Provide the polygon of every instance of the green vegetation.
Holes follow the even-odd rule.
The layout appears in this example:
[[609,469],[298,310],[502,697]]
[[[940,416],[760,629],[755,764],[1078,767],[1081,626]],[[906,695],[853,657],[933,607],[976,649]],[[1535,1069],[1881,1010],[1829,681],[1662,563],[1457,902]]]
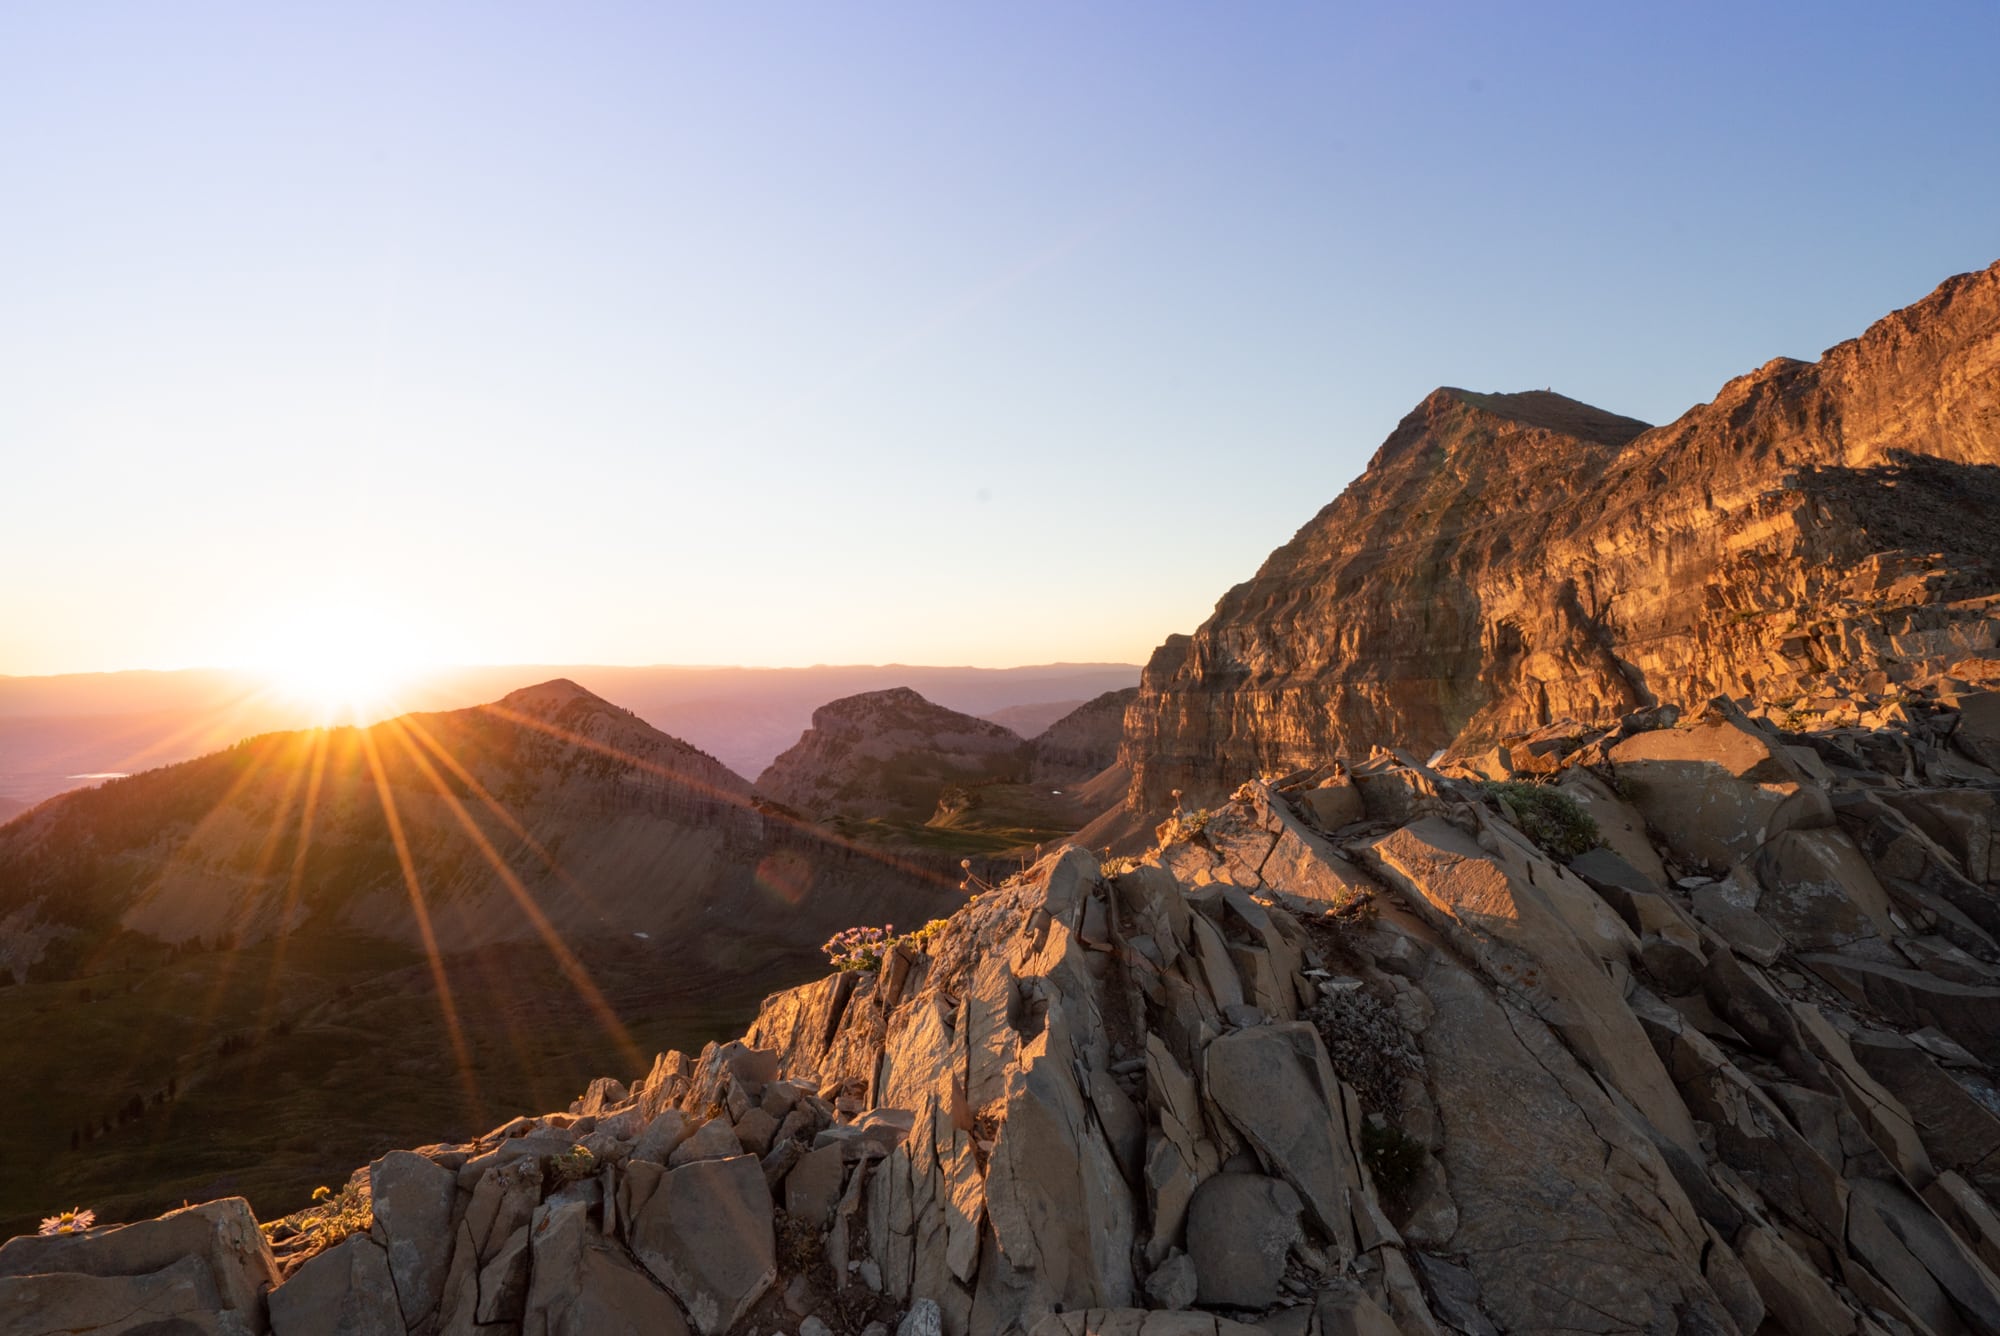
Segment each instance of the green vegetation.
[[1512,781],[1483,783],[1483,791],[1496,799],[1510,820],[1540,848],[1555,857],[1566,858],[1581,854],[1603,843],[1595,822],[1570,796],[1554,786]]

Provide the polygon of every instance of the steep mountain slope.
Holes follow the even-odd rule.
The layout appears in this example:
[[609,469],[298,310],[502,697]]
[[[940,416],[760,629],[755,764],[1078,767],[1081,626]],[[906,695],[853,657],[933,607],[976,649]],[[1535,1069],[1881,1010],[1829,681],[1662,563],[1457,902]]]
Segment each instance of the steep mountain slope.
[[1034,778],[1039,781],[1070,783],[1095,777],[1118,761],[1125,711],[1139,693],[1137,687],[1104,693],[1060,717],[1034,736]]
[[757,779],[757,792],[816,819],[840,816],[923,821],[934,812],[944,786],[1016,781],[1025,778],[1032,761],[1032,746],[1005,727],[938,706],[907,686],[846,697],[816,709],[810,728]]
[[4,824],[29,809],[33,805],[25,801],[0,795],[0,824]]
[[1779,359],[1726,385],[1716,399],[1654,430],[1546,392],[1489,396],[1442,388],[1404,419],[1356,481],[1243,584],[1228,592],[1194,636],[1173,636],[1153,654],[1127,728],[1135,805],[1158,808],[1174,788],[1212,796],[1244,778],[1365,745],[1469,746],[1567,718],[1601,722],[1655,702],[1691,706],[1719,693],[1755,697],[1771,709],[1809,709],[1816,695],[1869,685],[1879,694],[1994,646],[2000,615],[2000,449],[2000,266],[1955,278],[1812,363]]
[[1007,728],[1023,738],[1033,739],[1057,721],[1087,702],[1083,699],[1034,702],[981,713],[980,717]]

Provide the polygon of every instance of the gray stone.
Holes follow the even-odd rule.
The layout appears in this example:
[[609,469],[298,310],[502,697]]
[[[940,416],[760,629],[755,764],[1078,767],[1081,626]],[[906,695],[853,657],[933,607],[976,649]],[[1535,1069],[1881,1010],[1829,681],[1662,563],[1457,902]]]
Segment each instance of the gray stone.
[[199,1257],[187,1256],[155,1272],[130,1276],[100,1276],[61,1272],[0,1278],[0,1336],[49,1336],[50,1332],[110,1336],[165,1331],[185,1334],[214,1333],[218,1336],[247,1336],[251,1329],[244,1314],[221,1310],[208,1269]]
[[927,1297],[919,1297],[914,1300],[896,1328],[896,1336],[943,1336],[943,1326],[941,1309],[935,1300]]
[[1187,1309],[1193,1306],[1199,1295],[1199,1278],[1195,1263],[1187,1254],[1175,1251],[1148,1276],[1145,1286],[1146,1294],[1156,1308],[1171,1310]]
[[518,1322],[524,1315],[530,1276],[530,1227],[524,1226],[509,1236],[479,1273],[476,1320],[483,1324]]
[[538,1208],[531,1228],[532,1278],[524,1306],[523,1331],[538,1336],[689,1336],[687,1324],[672,1300],[628,1259],[622,1250],[604,1239],[589,1222],[589,1208],[579,1201],[560,1206]]
[[748,1110],[734,1124],[734,1133],[743,1150],[761,1157],[769,1152],[779,1126],[779,1120],[759,1105]]
[[785,1178],[785,1206],[788,1214],[816,1229],[826,1228],[840,1199],[845,1179],[845,1158],[842,1146],[833,1144],[807,1152]]
[[1824,1278],[1771,1226],[1754,1222],[1747,1225],[1735,1240],[1735,1251],[1770,1315],[1789,1333],[1826,1333],[1830,1336],[1846,1336],[1856,1330],[1854,1317]]
[[1355,1244],[1348,1198],[1361,1184],[1345,1121],[1345,1102],[1318,1034],[1308,1023],[1296,1022],[1237,1031],[1212,1041],[1204,1055],[1204,1078],[1212,1101],[1257,1151],[1267,1169],[1295,1186],[1316,1228],[1352,1256]]
[[452,1211],[456,1194],[456,1175],[423,1156],[407,1151],[391,1151],[370,1165],[368,1170],[373,1208],[372,1235],[385,1249],[405,1325],[413,1327],[437,1307],[449,1261]]
[[[243,1315],[253,1328],[263,1324],[266,1290],[279,1282],[276,1265],[245,1199],[232,1197],[183,1208],[152,1220],[100,1228],[76,1235],[22,1235],[0,1244],[0,1277],[70,1273],[104,1278],[145,1276],[168,1269],[188,1255],[200,1258],[207,1271],[209,1286],[219,1310]],[[159,1281],[172,1289],[180,1282]]]
[[1679,855],[1724,869],[1753,854],[1767,839],[1786,830],[1832,825],[1832,810],[1824,790],[1755,727],[1725,711],[1713,711],[1693,727],[1657,730],[1624,739],[1610,750],[1613,767],[1649,826]]
[[744,1148],[727,1120],[717,1116],[702,1124],[693,1134],[682,1141],[668,1156],[667,1163],[673,1169],[698,1161],[725,1159],[740,1156],[744,1153]]
[[272,1336],[402,1336],[406,1329],[400,1314],[387,1252],[366,1234],[357,1234],[309,1259],[269,1296]]
[[677,1109],[667,1109],[657,1114],[641,1131],[630,1153],[629,1158],[665,1165],[670,1155],[691,1134],[691,1124],[686,1115]]
[[772,1202],[756,1157],[738,1156],[726,1159],[698,1161],[670,1170],[631,1220],[629,1240],[634,1256],[680,1300],[702,1336],[719,1336],[730,1329],[766,1291],[776,1276]]
[[1253,1174],[1219,1174],[1205,1181],[1194,1193],[1187,1221],[1188,1255],[1198,1278],[1199,1301],[1206,1305],[1255,1309],[1267,1307],[1277,1299],[1289,1249],[1303,1241],[1300,1198],[1286,1182]]

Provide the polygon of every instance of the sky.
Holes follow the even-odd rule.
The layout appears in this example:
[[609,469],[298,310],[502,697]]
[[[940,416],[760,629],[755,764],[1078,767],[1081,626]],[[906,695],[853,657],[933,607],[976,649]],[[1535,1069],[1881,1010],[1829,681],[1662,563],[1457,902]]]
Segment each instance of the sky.
[[1811,357],[1956,273],[2000,259],[2000,8],[1985,0],[1913,4],[1196,4],[96,4],[0,6],[0,674],[319,661],[719,664],[1140,662],[1167,633],[1188,630],[1351,479],[1400,418],[1434,386],[1556,390],[1655,423],[1777,355]]

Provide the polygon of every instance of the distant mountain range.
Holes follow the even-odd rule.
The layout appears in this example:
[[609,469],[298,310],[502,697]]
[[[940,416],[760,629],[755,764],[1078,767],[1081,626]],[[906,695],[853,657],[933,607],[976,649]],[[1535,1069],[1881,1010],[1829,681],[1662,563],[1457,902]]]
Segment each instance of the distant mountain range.
[[[834,699],[874,690],[908,686],[947,708],[982,717],[1024,706],[1038,707],[1029,717],[999,720],[1026,736],[1100,692],[1137,685],[1141,669],[1127,664],[1056,664],[1003,669],[885,665],[769,669],[728,667],[490,666],[438,670],[411,684],[399,708],[426,711],[457,709],[493,700],[530,683],[565,677],[629,709],[650,725],[704,750],[745,780],[759,774],[808,727],[813,710]],[[110,774],[131,773],[199,756],[259,733],[302,728],[314,722],[311,708],[273,692],[264,677],[232,670],[193,669],[0,678],[0,798],[32,803]]]

